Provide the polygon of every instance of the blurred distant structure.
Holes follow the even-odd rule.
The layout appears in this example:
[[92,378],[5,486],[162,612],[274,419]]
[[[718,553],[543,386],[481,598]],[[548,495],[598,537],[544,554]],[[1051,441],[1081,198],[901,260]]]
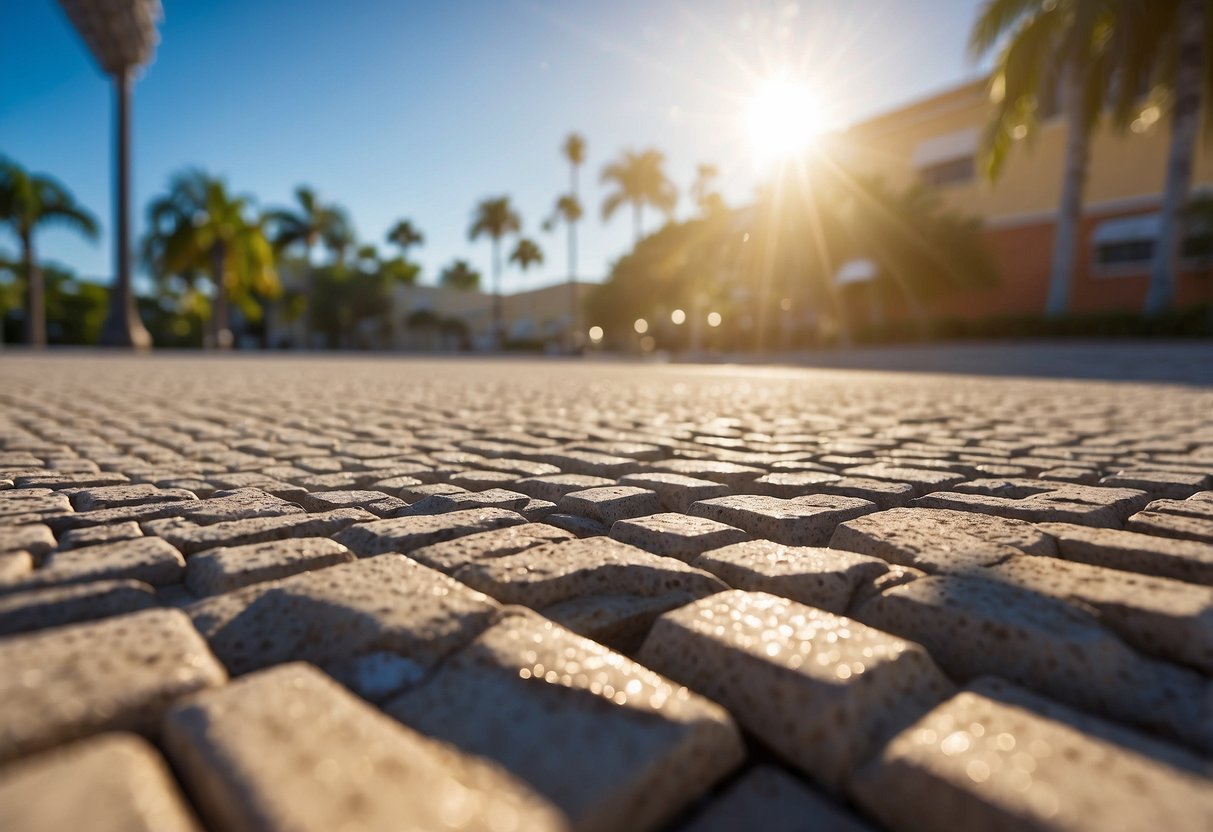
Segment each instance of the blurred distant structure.
[[109,312],[100,337],[102,345],[141,348],[151,347],[151,339],[138,314],[132,284],[130,201],[131,172],[130,128],[131,91],[137,71],[150,60],[158,40],[157,26],[162,18],[162,8],[159,0],[60,0],[60,4],[103,71],[113,79],[115,94],[115,283],[111,292]]

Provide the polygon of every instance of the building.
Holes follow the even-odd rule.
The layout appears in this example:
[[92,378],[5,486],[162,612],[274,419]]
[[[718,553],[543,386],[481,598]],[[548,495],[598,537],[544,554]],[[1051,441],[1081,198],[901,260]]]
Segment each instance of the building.
[[[838,142],[847,169],[878,176],[899,189],[920,183],[937,190],[947,206],[983,218],[987,238],[1001,270],[1000,285],[949,298],[933,305],[935,314],[973,317],[1006,314],[1037,314],[1044,311],[1057,206],[1061,189],[1066,133],[1064,117],[1059,111],[1043,118],[1036,135],[1012,149],[1000,179],[991,184],[977,169],[978,147],[992,110],[984,79],[965,83],[850,127]],[[1093,133],[1087,186],[1070,305],[1075,313],[1140,310],[1144,303],[1170,140],[1170,121],[1155,110],[1133,124],[1133,130],[1123,135],[1106,128]],[[1181,307],[1213,302],[1213,271],[1206,260],[1189,257],[1182,266],[1176,298]],[[1213,157],[1207,142],[1201,142],[1194,169],[1193,193],[1213,193]]]

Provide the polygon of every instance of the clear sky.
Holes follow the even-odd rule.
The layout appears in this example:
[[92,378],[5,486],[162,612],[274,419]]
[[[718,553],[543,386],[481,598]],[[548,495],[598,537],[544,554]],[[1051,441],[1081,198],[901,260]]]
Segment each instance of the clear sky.
[[[975,75],[963,48],[979,0],[810,0],[771,2],[736,0],[497,0],[166,0],[160,48],[135,90],[134,121],[136,233],[142,230],[144,207],[176,170],[195,165],[222,175],[265,207],[289,204],[294,186],[305,182],[348,208],[360,239],[379,243],[396,218],[410,217],[427,236],[417,256],[429,282],[454,258],[466,258],[487,275],[490,246],[466,240],[471,209],[482,197],[510,194],[548,261],[524,277],[510,273],[506,291],[552,283],[566,276],[564,233],[546,234],[539,227],[569,180],[558,146],[571,129],[587,137],[590,157],[582,173],[581,276],[600,280],[632,241],[629,214],[601,222],[600,168],[625,148],[657,147],[668,156],[668,172],[685,195],[701,162],[721,168],[720,188],[730,202],[746,202],[760,176],[744,123],[749,100],[763,76],[781,71],[810,85],[835,124],[846,124]],[[0,153],[61,180],[102,219],[106,234],[94,245],[57,229],[44,232],[37,240],[42,258],[68,265],[85,276],[107,279],[112,272],[110,170],[112,101],[109,88],[54,0],[4,0],[4,48],[0,50]],[[0,235],[0,249],[15,253],[15,240]],[[690,213],[690,199],[682,197],[678,214]]]

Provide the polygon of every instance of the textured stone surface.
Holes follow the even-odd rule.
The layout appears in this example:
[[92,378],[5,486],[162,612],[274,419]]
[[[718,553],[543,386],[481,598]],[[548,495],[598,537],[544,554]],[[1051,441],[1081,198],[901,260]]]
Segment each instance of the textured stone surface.
[[1046,523],[1036,527],[1054,538],[1060,558],[1101,566],[1203,584],[1213,585],[1213,545],[1196,541],[1176,540],[1137,532],[1094,528],[1068,524]]
[[374,520],[376,515],[359,508],[346,508],[308,514],[300,514],[275,517],[241,519],[201,526],[187,520],[169,519],[155,521],[145,524],[145,531],[167,540],[187,555],[217,547],[231,547],[277,540],[333,535],[354,524]]
[[573,533],[542,523],[529,523],[469,535],[434,544],[412,551],[409,556],[420,563],[450,574],[462,567],[473,563],[512,555],[540,545],[574,539]]
[[1147,510],[1138,513],[1129,518],[1125,528],[1130,530],[1164,537],[1195,541],[1207,544],[1213,544],[1213,512],[1207,517],[1186,515],[1177,513]]
[[33,571],[14,584],[0,585],[0,592],[29,589],[55,585],[80,583],[111,579],[132,579],[156,586],[171,585],[182,581],[185,563],[181,554],[173,545],[158,537],[141,537],[77,549],[53,552],[45,560],[43,566]]
[[579,830],[645,829],[671,817],[738,764],[743,755],[738,731],[722,708],[687,692],[650,670],[539,617],[518,615],[504,619],[443,665],[430,680],[387,705],[386,711],[421,731],[450,742],[464,750],[497,761],[559,806]]
[[985,479],[964,483],[956,491],[936,492],[913,501],[916,506],[970,511],[1033,522],[1055,521],[1110,528],[1120,527],[1132,513],[1141,509],[1150,499],[1146,492],[1133,489],[1094,487],[1067,483],[1053,483],[1043,480],[1013,479],[1009,480]]
[[902,732],[857,777],[851,788],[859,802],[892,830],[916,830],[937,828],[1078,830],[1139,829],[1207,830],[1213,823],[1213,793],[1209,781],[1097,737],[1060,719],[1044,716],[1018,702],[1003,701],[998,683],[965,690]]
[[712,596],[661,616],[637,656],[641,663],[667,675],[728,708],[739,722],[799,769],[830,790],[839,790],[854,767],[879,749],[890,736],[951,693],[952,685],[921,647],[840,616],[771,595],[734,590]]
[[152,733],[163,709],[177,696],[222,683],[227,676],[183,612],[154,609],[0,640],[0,702],[0,762],[105,730],[130,730]]
[[746,540],[749,536],[741,530],[717,521],[675,513],[664,513],[628,520],[617,520],[611,527],[610,536],[614,539],[659,555],[673,557],[689,563],[701,553]]
[[341,508],[361,508],[381,517],[406,509],[409,505],[405,501],[381,491],[369,490],[336,490],[303,494],[299,501],[308,511],[326,511]]
[[757,829],[766,832],[870,832],[873,828],[842,806],[803,784],[793,776],[773,766],[764,765],[750,771],[704,808],[687,824],[681,828],[681,832],[733,832],[744,829]]
[[656,493],[647,489],[631,486],[609,486],[568,493],[557,503],[560,513],[583,516],[602,524],[608,529],[618,520],[655,514],[660,510],[660,502]]
[[0,771],[0,828],[10,832],[48,832],[52,830],[88,830],[92,832],[199,832],[200,828],[159,753],[137,735],[112,732],[27,758]]
[[525,518],[515,512],[494,508],[486,508],[451,512],[438,515],[412,516],[358,524],[333,537],[361,557],[391,552],[409,553],[413,550],[466,535],[526,523]]
[[692,504],[699,501],[728,495],[730,489],[726,485],[707,479],[703,479],[667,472],[643,472],[620,477],[619,485],[643,488],[657,493],[662,511],[686,513]]
[[710,499],[696,503],[689,509],[692,515],[711,519],[741,528],[752,536],[792,546],[821,546],[826,544],[838,524],[875,510],[875,504],[855,498],[818,495],[789,499],[743,495]]
[[765,592],[843,615],[860,586],[871,583],[888,572],[889,566],[880,559],[841,550],[806,547],[790,547],[768,541],[748,541],[706,552],[691,562],[693,566],[713,574],[730,586],[740,589]]
[[142,536],[142,531],[137,523],[133,521],[126,521],[109,525],[88,527],[66,531],[59,537],[58,546],[59,550],[65,550],[84,547],[130,539]]
[[398,725],[308,665],[289,664],[246,677],[178,704],[164,719],[164,746],[211,827],[236,832],[269,829],[330,831],[335,829],[556,830],[564,826],[553,809],[507,774]]
[[105,580],[80,584],[34,589],[0,597],[0,636],[43,629],[133,612],[158,606],[153,588],[146,584],[131,580]]
[[318,537],[276,541],[207,550],[191,556],[186,566],[184,582],[187,589],[197,597],[230,592],[251,584],[282,578],[295,574],[355,560],[355,556],[344,546],[328,538]]

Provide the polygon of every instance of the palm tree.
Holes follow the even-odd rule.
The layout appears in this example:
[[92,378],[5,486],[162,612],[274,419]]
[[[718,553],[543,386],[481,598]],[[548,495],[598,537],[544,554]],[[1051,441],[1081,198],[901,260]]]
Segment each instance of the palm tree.
[[34,347],[43,347],[46,343],[45,287],[34,249],[34,231],[40,227],[57,224],[73,229],[90,239],[96,239],[99,230],[96,218],[78,203],[67,188],[49,176],[30,173],[13,161],[0,158],[0,224],[10,228],[20,241],[22,270],[26,280],[27,296],[25,329],[27,343]]
[[251,315],[257,311],[255,296],[271,297],[279,290],[272,248],[266,236],[267,217],[252,216],[250,198],[231,194],[224,180],[195,169],[178,174],[170,181],[168,193],[154,201],[149,208],[149,231],[143,247],[150,257],[154,273],[162,280],[177,276],[191,284],[200,274],[207,273],[214,291],[211,316],[212,342],[218,349],[230,346],[232,338],[229,326],[229,302],[236,301]]
[[299,249],[305,261],[310,261],[318,246],[322,245],[339,260],[343,260],[345,253],[354,241],[352,226],[345,211],[335,204],[323,202],[312,187],[298,186],[295,192],[297,209],[280,209],[271,211],[266,215],[271,228],[274,247],[281,251],[294,247]]
[[576,284],[577,262],[577,238],[576,225],[583,215],[578,186],[578,172],[586,157],[586,141],[579,133],[569,133],[561,149],[570,166],[570,189],[568,194],[557,201],[557,212],[566,223],[567,233],[568,278],[570,313],[570,349],[575,348],[575,334],[580,331]]
[[501,308],[500,285],[501,272],[500,243],[503,237],[510,233],[517,233],[521,228],[521,219],[510,203],[508,195],[482,200],[475,209],[469,232],[469,239],[474,241],[482,236],[488,236],[492,244],[493,290],[493,336],[496,344],[501,344]]
[[524,274],[532,265],[541,265],[544,261],[543,252],[536,242],[528,238],[519,238],[515,247],[509,258],[510,263],[518,265]]
[[[1040,104],[1060,87],[1067,129],[1063,177],[1052,254],[1046,314],[1055,316],[1067,313],[1088,167],[1090,138],[1096,126],[1119,59],[1123,56],[1127,28],[1117,17],[1121,5],[1112,0],[989,0],[979,15],[970,35],[970,53],[979,59],[1005,40],[990,81],[991,97],[997,107],[985,137],[983,152],[986,176],[994,180],[1000,173],[1012,143],[1033,133]],[[1134,93],[1121,83],[1121,96]]]
[[726,206],[720,194],[712,190],[712,183],[719,175],[719,170],[716,165],[708,163],[702,163],[697,165],[695,181],[692,186],[691,193],[696,203],[704,214],[710,214],[721,210]]
[[642,212],[645,205],[651,205],[669,216],[677,203],[677,190],[663,171],[665,157],[660,151],[650,149],[642,152],[626,151],[620,159],[604,167],[601,176],[602,183],[614,183],[618,188],[603,201],[602,212],[604,220],[608,220],[623,203],[629,203],[633,210],[634,236],[636,243],[642,238]]
[[387,235],[387,241],[396,245],[400,250],[401,256],[406,258],[411,247],[424,244],[424,235],[409,219],[401,219],[391,227]]
[[440,279],[441,285],[459,291],[472,291],[479,287],[481,275],[464,260],[456,260],[441,272]]
[[[1172,125],[1171,141],[1161,205],[1159,231],[1152,262],[1144,312],[1152,315],[1167,311],[1174,303],[1177,276],[1184,237],[1184,216],[1190,192],[1202,95],[1206,88],[1213,89],[1213,30],[1208,0],[1173,0],[1152,6],[1134,20],[1134,33],[1141,36],[1135,55],[1148,62],[1155,74],[1160,74],[1171,89]],[[1164,25],[1152,34],[1149,25],[1153,21]],[[1206,109],[1206,118],[1213,120],[1213,108]]]

